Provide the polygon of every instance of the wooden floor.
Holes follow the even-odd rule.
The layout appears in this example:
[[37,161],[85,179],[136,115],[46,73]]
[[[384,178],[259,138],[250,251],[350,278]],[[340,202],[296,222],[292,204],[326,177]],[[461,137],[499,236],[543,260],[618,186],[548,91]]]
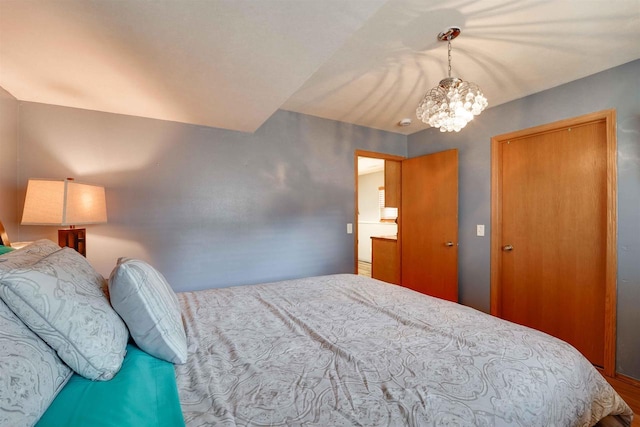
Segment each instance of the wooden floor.
[[371,277],[371,263],[359,260],[358,263],[358,275],[364,276],[367,277]]

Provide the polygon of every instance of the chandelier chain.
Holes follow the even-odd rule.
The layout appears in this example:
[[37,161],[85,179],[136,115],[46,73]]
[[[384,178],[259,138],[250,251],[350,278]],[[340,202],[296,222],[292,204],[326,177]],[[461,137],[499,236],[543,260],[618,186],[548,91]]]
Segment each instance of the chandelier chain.
[[451,54],[452,50],[451,41],[451,36],[449,36],[448,39],[448,77],[451,78],[451,59],[452,55]]

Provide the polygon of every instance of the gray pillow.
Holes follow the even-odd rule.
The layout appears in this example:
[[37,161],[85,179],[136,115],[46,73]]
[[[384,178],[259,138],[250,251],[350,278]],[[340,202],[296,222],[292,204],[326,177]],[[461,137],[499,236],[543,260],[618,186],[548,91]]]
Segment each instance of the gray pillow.
[[0,300],[0,426],[31,426],[41,417],[59,391],[66,383],[73,373],[57,356],[54,350],[52,349],[34,333]]
[[4,254],[0,256],[0,271],[5,271],[30,265],[38,261],[48,255],[61,249],[58,245],[51,241],[46,239],[41,239],[30,244],[20,249]]
[[126,258],[120,258],[109,279],[109,290],[111,302],[114,308],[126,323],[135,342],[141,349],[155,357],[177,364],[185,363],[187,359],[187,342],[179,303],[176,296],[171,287],[160,273],[144,261]]
[[[73,373],[57,356],[55,352],[33,332],[0,300],[0,425],[27,426],[33,425],[40,418],[59,391],[66,383]],[[61,248],[50,240],[39,240],[23,248],[1,256],[0,271],[7,271],[15,268],[26,267]]]
[[62,360],[80,375],[93,380],[107,380],[112,378],[120,368],[125,354],[128,333],[125,325],[112,308],[101,290],[104,280],[91,266],[84,257],[71,248],[63,248],[42,259],[31,266],[0,273],[0,297],[27,326],[54,349]]

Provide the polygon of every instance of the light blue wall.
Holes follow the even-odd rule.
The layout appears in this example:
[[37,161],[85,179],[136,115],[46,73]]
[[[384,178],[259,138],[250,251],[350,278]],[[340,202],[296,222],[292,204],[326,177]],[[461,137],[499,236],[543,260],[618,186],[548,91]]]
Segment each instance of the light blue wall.
[[[103,275],[108,275],[119,256],[139,257],[156,265],[177,291],[244,284],[323,274],[354,272],[354,235],[346,233],[347,223],[354,223],[354,150],[362,149],[406,156],[406,137],[390,133],[283,111],[277,112],[254,134],[40,104],[21,102],[18,186],[22,203],[28,178],[74,178],[78,181],[104,185],[106,189],[109,221],[106,225],[88,226],[87,257]],[[20,226],[23,241],[45,236],[57,240],[55,227]]]
[[[637,329],[640,324],[640,60],[632,62],[588,77],[487,110],[459,133],[444,133],[431,129],[412,135],[408,139],[408,156],[413,157],[452,148],[459,148],[460,171],[459,194],[460,225],[459,276],[461,302],[485,311],[489,311],[490,293],[490,193],[490,137],[497,135],[598,111],[613,108],[617,110],[618,174],[618,301],[617,368],[620,373],[640,379],[640,334]],[[475,224],[486,224],[486,237],[475,237]]]
[[[640,219],[640,60],[601,73],[490,109],[457,135],[430,130],[407,137],[283,111],[276,112],[254,135],[162,121],[23,102],[19,102],[18,209],[19,213],[28,177],[55,178],[74,177],[78,180],[107,186],[109,224],[89,227],[88,257],[101,273],[108,274],[118,256],[134,256],[149,260],[165,274],[176,290],[198,289],[313,275],[353,271],[353,235],[346,235],[346,223],[354,221],[353,152],[358,149],[413,156],[454,148],[460,149],[460,295],[462,303],[489,311],[490,237],[475,237],[475,224],[486,224],[486,235],[490,236],[490,140],[491,136],[614,107],[618,114],[618,227],[618,372],[640,379],[640,333]],[[55,228],[21,226],[20,241],[45,236],[56,240]],[[14,203],[11,189],[2,190],[2,206]],[[0,108],[15,108],[16,100],[1,98]],[[15,119],[1,120],[0,133],[10,129]],[[10,151],[13,143],[3,138],[0,149]],[[6,162],[10,171],[0,177],[0,185],[5,186],[12,166]],[[18,219],[16,210],[8,207],[8,215]]]
[[0,202],[0,219],[3,223],[11,240],[17,240],[18,234],[18,227],[17,192],[16,188],[17,166],[18,108],[18,101],[10,94],[0,87],[0,193],[1,197]]

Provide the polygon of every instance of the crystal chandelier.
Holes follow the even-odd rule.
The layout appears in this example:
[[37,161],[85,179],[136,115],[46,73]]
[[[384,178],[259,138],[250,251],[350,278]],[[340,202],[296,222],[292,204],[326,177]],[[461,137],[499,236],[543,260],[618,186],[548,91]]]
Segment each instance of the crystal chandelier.
[[424,97],[418,106],[416,113],[419,119],[433,127],[438,128],[443,132],[460,131],[474,116],[478,115],[487,107],[488,103],[479,87],[474,83],[465,81],[451,76],[451,40],[455,39],[461,32],[460,27],[452,27],[438,34],[439,41],[448,41],[448,77],[440,81],[437,87],[432,88]]

